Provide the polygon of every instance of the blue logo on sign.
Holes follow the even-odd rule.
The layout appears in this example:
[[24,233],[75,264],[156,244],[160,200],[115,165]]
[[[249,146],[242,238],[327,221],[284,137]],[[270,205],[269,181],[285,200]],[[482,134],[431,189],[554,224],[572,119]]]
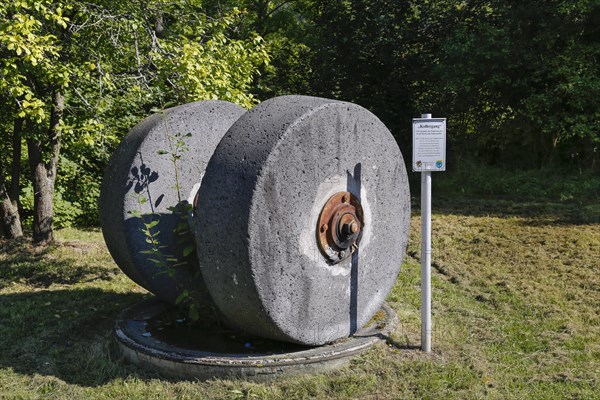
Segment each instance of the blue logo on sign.
[[437,161],[435,165],[437,167],[435,168],[441,169],[443,166],[443,162],[441,161]]

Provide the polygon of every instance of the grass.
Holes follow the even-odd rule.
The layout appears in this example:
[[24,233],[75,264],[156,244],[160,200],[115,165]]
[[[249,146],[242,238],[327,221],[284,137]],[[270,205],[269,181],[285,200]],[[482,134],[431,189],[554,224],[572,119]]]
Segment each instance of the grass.
[[[557,202],[571,201],[576,202],[584,201],[597,203],[600,198],[600,175],[591,171],[581,171],[565,168],[529,169],[530,170],[517,169],[510,171],[506,167],[483,165],[472,161],[469,161],[455,165],[444,175],[443,179],[433,179],[434,192],[449,194],[455,197],[459,195],[473,197],[503,198],[535,201],[541,199]],[[413,179],[417,178],[413,174]]]
[[110,336],[113,323],[120,310],[149,295],[118,271],[106,250],[98,230],[61,230],[58,243],[42,250],[31,247],[27,241],[0,243],[0,398],[134,398],[217,398],[230,399],[327,398],[394,399],[398,398],[501,399],[541,398],[600,399],[600,209],[594,204],[528,202],[518,203],[507,200],[447,200],[437,197],[433,217],[433,294],[433,354],[427,355],[418,351],[420,331],[419,316],[419,216],[414,215],[407,259],[388,301],[400,316],[400,324],[387,345],[382,344],[355,360],[350,366],[332,373],[286,379],[264,384],[241,381],[180,382],[162,379],[151,371],[140,370],[121,359]]

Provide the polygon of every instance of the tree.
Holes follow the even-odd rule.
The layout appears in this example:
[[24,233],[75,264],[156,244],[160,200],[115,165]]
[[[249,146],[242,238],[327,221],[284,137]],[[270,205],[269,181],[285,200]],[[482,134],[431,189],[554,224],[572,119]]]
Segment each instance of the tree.
[[115,144],[131,125],[154,109],[194,100],[218,98],[236,102],[249,108],[255,100],[246,92],[259,66],[269,59],[259,36],[236,39],[229,36],[231,29],[241,18],[240,10],[235,9],[219,18],[210,18],[201,12],[199,2],[182,0],[170,2],[155,0],[144,2],[116,3],[109,1],[57,1],[11,0],[0,5],[0,52],[3,56],[0,90],[7,95],[2,106],[11,111],[12,118],[24,118],[24,136],[26,140],[34,194],[33,236],[36,243],[45,243],[53,239],[53,202],[61,152],[68,158],[98,174]]
[[433,82],[442,83],[431,87],[429,100],[435,98],[441,101],[460,123],[461,137],[477,146],[473,151],[485,155],[486,160],[522,167],[545,167],[568,158],[591,167],[600,160],[598,152],[600,137],[593,127],[600,118],[598,101],[600,90],[598,83],[599,71],[596,60],[600,54],[599,39],[600,1],[557,0],[540,3],[531,1],[485,1],[483,7],[457,8],[452,11],[456,21],[452,30],[439,41],[439,61],[432,70]]
[[263,38],[271,60],[269,64],[263,64],[252,85],[251,90],[257,97],[263,100],[280,95],[301,93],[306,94],[311,94],[311,86],[309,82],[312,77],[312,67],[311,60],[314,50],[318,47],[318,43],[314,42],[314,22],[309,11],[312,6],[312,0],[205,0],[203,4],[208,15],[218,15],[229,12],[238,7],[244,11],[243,25],[233,34],[237,36],[243,36],[256,32]]
[[413,1],[322,0],[306,2],[302,12],[314,28],[310,46],[309,93],[352,101],[371,109],[388,125],[403,148],[410,148],[410,119],[426,110],[449,118],[451,128],[449,138],[456,157],[462,155],[491,163],[523,167],[541,167],[568,162],[583,168],[598,168],[600,164],[600,137],[595,127],[600,119],[598,58],[600,49],[600,1],[554,0],[541,3],[532,1],[471,0],[458,1],[440,0],[427,2]]
[[[48,192],[52,195],[56,165],[55,161],[60,144],[59,135],[57,129],[60,118],[59,109],[55,106],[51,116],[46,112],[42,98],[50,91],[58,94],[55,98],[58,104],[62,88],[67,84],[67,73],[62,65],[58,62],[60,49],[55,36],[52,31],[66,28],[66,20],[62,15],[61,3],[55,5],[48,1],[30,2],[24,1],[18,2],[8,1],[0,5],[0,15],[2,19],[0,26],[0,54],[2,52],[0,89],[10,101],[2,107],[11,111],[14,128],[12,132],[13,156],[11,162],[12,167],[11,190],[4,192],[10,197],[4,203],[10,202],[12,207],[6,212],[7,207],[3,207],[5,215],[11,216],[5,219],[5,230],[12,236],[18,236],[21,230],[17,209],[20,168],[21,129],[24,125],[32,131],[27,137],[29,157],[33,172],[32,178],[36,189],[36,203],[41,213],[36,213],[36,223],[34,227],[34,239],[41,242],[52,238],[48,231],[48,225],[52,220],[51,208],[47,207]],[[49,138],[48,142],[52,155],[46,161],[42,157],[42,146],[44,134]],[[49,127],[43,134],[39,128],[45,124]],[[43,212],[50,212],[46,216]]]
[[419,37],[425,29],[421,24],[424,17],[419,15],[416,6],[421,2],[385,0],[375,2],[364,0],[326,0],[314,1],[310,9],[316,28],[317,46],[312,58],[313,78],[310,83],[312,92],[319,95],[357,103],[374,112],[392,131],[403,149],[409,147],[408,130],[410,119],[418,110],[418,99],[430,69],[428,63],[434,43],[421,42]]
[[13,130],[11,134],[12,138],[12,160],[18,160],[11,163],[10,183],[8,185],[5,179],[4,162],[3,158],[0,158],[0,233],[9,238],[13,239],[23,236],[18,206],[20,183],[21,167],[20,163],[21,155],[21,132],[23,124],[23,118],[16,118],[14,121]]

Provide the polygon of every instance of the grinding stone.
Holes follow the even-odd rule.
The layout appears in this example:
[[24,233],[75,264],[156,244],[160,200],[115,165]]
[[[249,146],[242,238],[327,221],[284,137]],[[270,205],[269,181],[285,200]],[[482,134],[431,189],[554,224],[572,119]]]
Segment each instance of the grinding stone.
[[[304,96],[283,96],[263,102],[237,120],[217,147],[207,167],[199,193],[199,208],[195,210],[194,223],[201,272],[214,303],[233,325],[252,334],[268,338],[310,345],[321,345],[352,334],[365,324],[382,305],[397,277],[408,240],[410,212],[409,186],[403,157],[393,137],[381,121],[366,109],[351,103]],[[319,213],[330,196],[341,191],[349,191],[360,199],[364,214],[364,229],[359,248],[351,257],[337,264],[329,263],[317,248],[316,230]]]
[[[172,303],[184,289],[205,291],[198,269],[195,253],[187,257],[182,256],[184,248],[194,240],[191,232],[185,241],[173,232],[178,222],[186,222],[185,205],[192,202],[202,179],[206,166],[218,143],[229,128],[246,111],[237,105],[222,101],[201,101],[178,106],[153,115],[136,125],[124,139],[112,156],[104,176],[100,197],[100,220],[105,241],[117,265],[133,280],[162,299]],[[156,220],[159,224],[150,229],[152,233],[160,232],[157,236],[162,255],[177,258],[178,262],[186,260],[188,264],[171,268],[151,261],[160,257],[143,253],[154,247],[147,242],[142,219],[146,224]],[[174,155],[181,156],[177,163],[177,172],[172,160]],[[172,206],[180,210],[179,215],[171,211]],[[184,144],[178,148],[176,144],[179,139]],[[168,261],[171,267],[176,261]],[[175,274],[167,274],[172,269]],[[141,213],[141,218],[134,214]]]

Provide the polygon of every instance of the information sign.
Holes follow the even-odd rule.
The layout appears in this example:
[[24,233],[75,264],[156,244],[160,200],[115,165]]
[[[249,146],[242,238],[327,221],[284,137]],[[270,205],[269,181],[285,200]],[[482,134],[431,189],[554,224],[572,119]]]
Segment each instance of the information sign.
[[446,118],[415,118],[413,121],[413,151],[412,168],[414,172],[433,172],[446,170]]

